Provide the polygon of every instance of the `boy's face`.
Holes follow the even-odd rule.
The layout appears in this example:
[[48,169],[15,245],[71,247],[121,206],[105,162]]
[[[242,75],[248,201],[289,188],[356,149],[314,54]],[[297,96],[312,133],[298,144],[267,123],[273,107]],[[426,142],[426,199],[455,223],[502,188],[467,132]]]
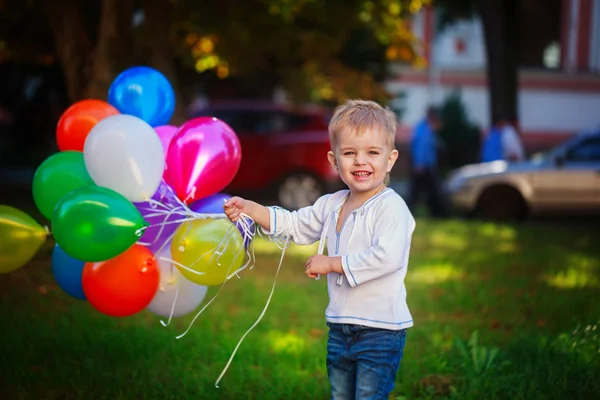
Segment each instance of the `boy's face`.
[[328,154],[329,161],[338,171],[341,178],[351,191],[357,193],[365,193],[379,190],[383,184],[387,174],[392,168],[398,156],[397,150],[390,148],[388,141],[384,134],[370,131],[359,134],[345,131],[341,133],[334,148]]

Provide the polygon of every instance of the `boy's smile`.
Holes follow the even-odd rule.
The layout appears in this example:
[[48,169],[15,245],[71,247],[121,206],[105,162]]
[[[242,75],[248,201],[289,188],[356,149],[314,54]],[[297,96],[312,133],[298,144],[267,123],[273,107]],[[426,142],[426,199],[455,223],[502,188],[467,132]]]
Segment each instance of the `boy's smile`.
[[333,152],[328,153],[329,160],[338,170],[341,178],[354,195],[359,194],[369,197],[379,191],[383,186],[387,174],[391,169],[398,156],[397,150],[390,148],[385,134],[370,130],[362,133],[346,132],[340,135]]

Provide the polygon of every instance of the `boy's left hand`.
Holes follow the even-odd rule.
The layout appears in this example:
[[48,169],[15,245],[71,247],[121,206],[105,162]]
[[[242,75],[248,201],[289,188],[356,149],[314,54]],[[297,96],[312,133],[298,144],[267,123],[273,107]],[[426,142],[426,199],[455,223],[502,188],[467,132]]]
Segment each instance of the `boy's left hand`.
[[330,257],[322,255],[314,255],[309,258],[306,263],[305,273],[309,278],[316,279],[320,275],[325,275],[334,272],[343,273],[341,262],[341,257]]

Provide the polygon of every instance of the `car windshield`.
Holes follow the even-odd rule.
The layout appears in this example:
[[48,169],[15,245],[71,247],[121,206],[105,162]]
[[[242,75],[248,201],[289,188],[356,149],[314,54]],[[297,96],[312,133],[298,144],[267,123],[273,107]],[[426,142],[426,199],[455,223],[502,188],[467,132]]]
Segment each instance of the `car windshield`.
[[564,155],[570,149],[574,147],[579,143],[589,138],[600,137],[600,133],[581,133],[583,134],[576,135],[570,138],[550,149],[544,152],[535,153],[530,157],[530,161],[537,164],[543,163],[549,159],[561,154]]

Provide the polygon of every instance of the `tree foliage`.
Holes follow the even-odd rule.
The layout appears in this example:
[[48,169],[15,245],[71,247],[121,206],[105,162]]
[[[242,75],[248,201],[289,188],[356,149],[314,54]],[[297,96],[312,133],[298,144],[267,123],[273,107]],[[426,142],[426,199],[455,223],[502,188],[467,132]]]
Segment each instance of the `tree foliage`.
[[301,0],[204,0],[85,0],[6,0],[0,3],[0,21],[4,27],[0,32],[0,50],[5,58],[51,63],[58,62],[62,67],[71,100],[102,96],[117,73],[125,67],[137,64],[147,64],[160,68],[179,88],[178,78],[191,79],[187,71],[194,70],[206,81],[235,80],[252,80],[269,90],[277,86],[284,86],[296,100],[337,101],[345,97],[358,96],[380,99],[387,97],[379,84],[385,76],[387,62],[399,60],[410,63],[418,59],[414,48],[414,40],[405,23],[405,18],[419,10],[428,0],[353,0],[335,1]]

